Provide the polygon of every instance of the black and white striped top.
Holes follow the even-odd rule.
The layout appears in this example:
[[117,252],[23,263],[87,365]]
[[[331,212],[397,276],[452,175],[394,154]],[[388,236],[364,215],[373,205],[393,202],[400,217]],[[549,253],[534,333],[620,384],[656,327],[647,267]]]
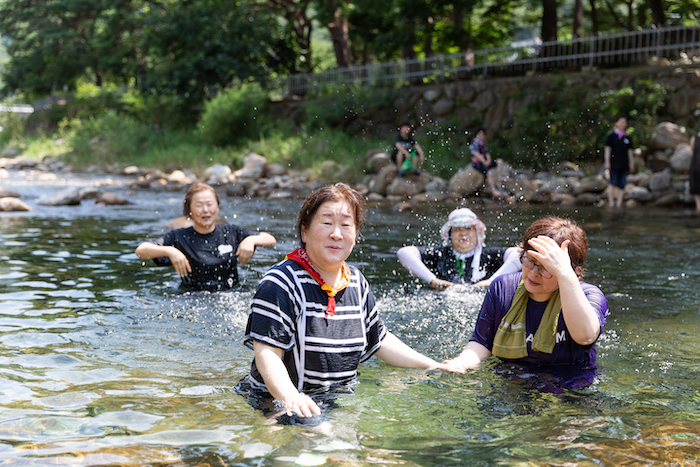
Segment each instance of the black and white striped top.
[[[350,284],[335,296],[336,308],[334,317],[326,317],[325,313],[328,297],[314,278],[300,265],[292,260],[285,260],[270,268],[259,284],[251,306],[244,342],[247,347],[253,348],[253,342],[258,341],[284,350],[283,360],[293,383],[302,391],[306,392],[355,384],[359,363],[368,359],[378,350],[387,331],[377,312],[373,295],[365,278],[356,267],[350,265],[351,277]],[[254,388],[267,390],[254,361],[247,379]],[[303,380],[299,381],[299,373],[303,373]]]

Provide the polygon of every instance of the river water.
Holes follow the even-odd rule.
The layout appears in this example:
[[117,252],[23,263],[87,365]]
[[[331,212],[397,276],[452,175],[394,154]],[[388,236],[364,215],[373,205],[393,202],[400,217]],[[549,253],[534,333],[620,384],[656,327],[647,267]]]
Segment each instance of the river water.
[[[683,211],[644,209],[615,212],[597,208],[470,204],[487,225],[487,245],[514,245],[532,220],[544,214],[566,215],[583,224],[590,238],[586,280],[600,287],[609,299],[611,313],[598,345],[601,371],[591,386],[560,391],[542,390],[534,374],[520,373],[507,377],[491,362],[466,376],[393,368],[374,358],[362,365],[357,395],[340,399],[325,423],[315,427],[281,426],[267,419],[229,389],[248,372],[253,353],[241,344],[252,293],[263,272],[296,246],[293,225],[300,200],[269,201],[223,198],[221,212],[231,223],[268,231],[279,240],[275,249],[258,249],[251,264],[241,267],[242,289],[233,292],[180,294],[174,271],[142,263],[132,252],[141,241],[163,234],[165,222],[180,215],[183,192],[130,192],[118,186],[113,189],[137,204],[107,208],[85,200],[80,206],[44,207],[32,203],[38,196],[58,190],[63,185],[34,182],[15,173],[2,183],[36,208],[30,213],[0,213],[0,465],[209,465],[213,466],[354,465],[448,466],[469,465],[686,465],[700,459],[700,220]],[[371,206],[365,231],[350,260],[367,275],[388,328],[410,345],[437,360],[455,356],[469,337],[485,291],[462,288],[437,293],[420,286],[396,261],[397,247],[439,241],[438,230],[452,206],[428,207],[407,214]],[[72,185],[90,185],[95,180],[74,178]]]

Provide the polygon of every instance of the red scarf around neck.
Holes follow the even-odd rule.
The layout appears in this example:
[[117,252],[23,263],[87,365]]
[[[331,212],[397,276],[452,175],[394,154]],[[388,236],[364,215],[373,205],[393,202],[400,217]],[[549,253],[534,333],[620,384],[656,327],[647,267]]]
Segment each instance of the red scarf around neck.
[[294,261],[301,265],[319,284],[323,290],[327,293],[328,297],[326,316],[334,316],[335,310],[335,295],[344,289],[349,285],[351,276],[349,267],[344,261],[341,265],[341,278],[339,286],[335,288],[325,283],[320,274],[314,267],[311,262],[305,249],[299,248],[285,256],[285,259],[289,259]]

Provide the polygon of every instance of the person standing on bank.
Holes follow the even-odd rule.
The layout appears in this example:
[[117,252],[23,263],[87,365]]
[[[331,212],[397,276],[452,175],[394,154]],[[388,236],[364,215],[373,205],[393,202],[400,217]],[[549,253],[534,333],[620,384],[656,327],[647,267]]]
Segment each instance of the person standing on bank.
[[331,391],[349,393],[357,383],[358,365],[374,355],[393,366],[428,369],[443,367],[438,362],[413,350],[388,331],[377,311],[375,300],[368,283],[360,271],[344,262],[352,252],[364,220],[365,202],[361,195],[346,184],[339,183],[317,189],[306,199],[298,214],[297,227],[301,247],[288,254],[283,261],[271,268],[262,279],[254,296],[243,343],[255,351],[250,373],[239,383],[237,392],[247,394],[260,403],[257,407],[265,410],[274,398],[280,415],[307,417],[321,414],[318,402]]
[[700,133],[697,134],[690,139],[690,144],[692,156],[690,168],[690,176],[689,180],[690,186],[690,194],[694,195],[695,207],[695,211],[696,215],[700,215]]
[[422,279],[435,289],[443,289],[458,283],[464,283],[487,287],[496,276],[521,271],[521,266],[518,247],[501,248],[485,246],[486,228],[482,221],[468,208],[460,208],[451,212],[446,223],[440,229],[443,246],[404,246],[397,251],[398,260],[408,271]]
[[[493,160],[486,144],[486,129],[480,128],[476,131],[476,135],[469,148],[473,167],[481,172],[486,178],[490,190],[494,198],[500,198],[504,196],[502,192],[496,188],[496,183],[502,183],[503,159],[499,159]],[[493,168],[497,169],[497,180],[494,180]]]
[[634,172],[633,145],[630,136],[625,133],[628,126],[627,117],[619,115],[615,118],[614,129],[612,133],[608,135],[605,141],[604,152],[605,169],[608,175],[609,184],[608,187],[608,206],[621,208],[624,196],[624,191],[627,175]]
[[[403,122],[395,139],[391,155],[391,160],[396,164],[399,176],[404,176],[408,171],[414,175],[419,175],[419,169],[425,161],[425,157],[421,145],[414,140],[414,125],[408,122]],[[410,162],[410,167],[407,163]]]
[[602,332],[608,313],[607,299],[598,288],[582,281],[588,246],[586,233],[573,221],[557,217],[545,217],[532,223],[525,232],[522,247],[522,273],[509,274],[496,278],[487,291],[470,341],[458,357],[444,362],[450,371],[462,373],[493,355],[505,360],[534,365],[543,365],[580,370],[595,369],[597,353],[595,343]]
[[162,237],[152,242],[143,242],[136,248],[136,255],[142,259],[151,259],[159,266],[172,265],[187,289],[192,291],[207,290],[212,291],[229,289],[239,284],[237,263],[245,264],[249,262],[258,246],[273,247],[276,243],[276,238],[265,232],[257,232],[242,228],[233,224],[216,224],[220,203],[218,195],[212,187],[203,183],[195,183],[188,190],[184,198],[183,215],[193,222],[192,226],[171,231]]

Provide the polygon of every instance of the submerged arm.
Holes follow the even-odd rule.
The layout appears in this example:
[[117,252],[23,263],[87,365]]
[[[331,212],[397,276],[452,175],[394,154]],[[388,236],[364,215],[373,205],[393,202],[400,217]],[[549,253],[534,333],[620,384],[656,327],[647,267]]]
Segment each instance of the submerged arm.
[[253,343],[255,356],[255,362],[268,390],[272,396],[283,404],[288,415],[295,413],[301,417],[310,417],[321,413],[320,409],[316,403],[307,395],[299,392],[292,382],[285,365],[282,359],[284,350],[257,341]]
[[410,368],[420,368],[431,369],[441,367],[439,363],[432,359],[416,351],[400,340],[390,332],[388,332],[382,341],[380,349],[376,353],[377,357],[389,364],[394,366]]
[[459,356],[453,359],[444,362],[446,371],[449,371],[459,373],[464,373],[467,369],[475,367],[492,355],[491,351],[480,343],[473,341],[469,341]]

